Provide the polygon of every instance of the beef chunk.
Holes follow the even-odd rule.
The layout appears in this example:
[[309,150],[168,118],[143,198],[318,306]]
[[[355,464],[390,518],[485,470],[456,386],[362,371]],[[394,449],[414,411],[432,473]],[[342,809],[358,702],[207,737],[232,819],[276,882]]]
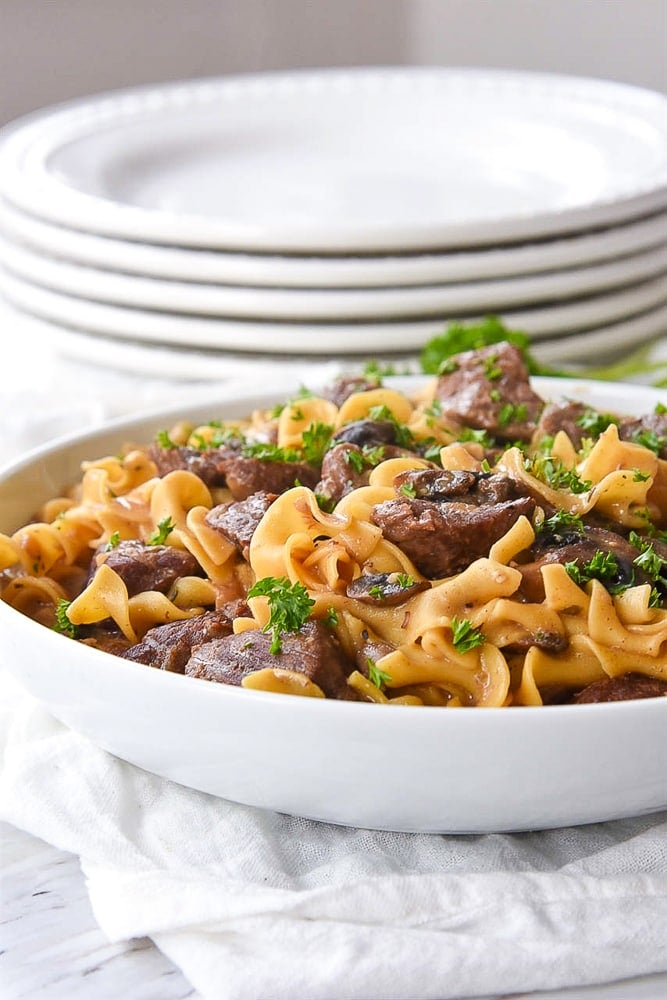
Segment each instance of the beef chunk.
[[352,581],[346,588],[347,596],[365,603],[390,607],[400,605],[416,594],[430,588],[428,581],[422,581],[410,580],[401,582],[399,573],[381,573],[379,574],[364,574]]
[[158,591],[166,594],[179,577],[193,575],[201,575],[201,570],[196,560],[189,552],[166,545],[149,545],[137,540],[126,540],[109,550],[98,553],[93,557],[89,579],[93,577],[96,570],[103,562],[121,577],[127,588],[130,597],[145,591]]
[[132,646],[121,654],[123,658],[172,672],[183,673],[194,647],[231,634],[233,622],[225,610],[207,612],[192,618],[157,626],[147,631],[142,641]]
[[667,413],[652,413],[638,418],[630,418],[622,419],[619,424],[619,436],[622,440],[643,443],[642,436],[652,443],[656,452],[660,458],[667,459]]
[[337,638],[321,621],[309,621],[296,633],[285,633],[281,636],[282,650],[276,654],[270,652],[271,636],[257,629],[205,643],[194,650],[185,668],[185,673],[191,676],[222,683],[239,686],[246,675],[265,668],[284,669],[304,674],[322,690],[326,697],[345,700],[358,700],[356,693],[347,683],[347,677],[355,666],[347,660]]
[[572,696],[571,701],[575,704],[610,702],[667,696],[667,681],[632,672],[625,675],[609,677],[593,682]]
[[313,489],[319,480],[319,469],[304,462],[265,461],[256,457],[251,457],[235,454],[226,463],[226,484],[235,500],[245,500],[253,494],[261,492],[267,493],[280,494],[291,488],[297,483]]
[[508,531],[521,515],[530,516],[535,506],[532,499],[524,497],[495,504],[476,504],[459,501],[436,503],[424,500],[402,497],[374,506],[372,519],[382,530],[385,537],[403,550],[422,574],[431,579],[446,577],[462,571],[476,559],[487,555],[491,546]]
[[336,503],[346,495],[357,488],[368,485],[370,474],[373,468],[385,460],[411,454],[398,446],[390,445],[377,446],[369,450],[347,442],[343,442],[335,445],[326,452],[322,461],[321,478],[315,488],[315,492],[332,500]]
[[322,461],[321,478],[315,489],[316,493],[337,502],[350,492],[360,487],[368,484],[371,467],[365,463],[363,450],[356,445],[342,442],[336,445],[326,452]]
[[528,371],[519,348],[507,341],[481,349],[462,353],[451,358],[452,371],[438,377],[435,396],[440,401],[442,416],[465,426],[485,430],[499,441],[530,441],[536,426],[536,421],[543,407],[543,400],[531,389]]
[[598,552],[611,553],[616,559],[618,570],[610,577],[602,581],[605,586],[611,588],[652,583],[651,578],[633,562],[640,553],[627,539],[613,531],[597,526],[583,525],[581,531],[566,528],[550,532],[539,532],[530,550],[529,560],[517,566],[523,577],[520,590],[523,597],[532,602],[541,602],[544,598],[544,589],[540,570],[542,566],[551,563],[576,563],[580,569],[594,558]]
[[205,519],[207,524],[230,541],[237,547],[243,558],[248,559],[250,542],[257,526],[273,501],[277,498],[277,494],[260,491],[250,495],[247,499],[213,507],[207,514]]
[[338,378],[332,383],[324,388],[322,392],[322,396],[339,407],[351,396],[355,394],[376,389],[381,383],[377,380],[373,381],[361,376],[348,376]]
[[164,476],[175,470],[183,470],[191,472],[199,477],[209,488],[224,487],[226,483],[226,472],[228,463],[239,453],[232,448],[225,446],[200,450],[195,448],[182,446],[171,448],[163,448],[154,443],[150,449],[150,455],[157,466],[160,476]]
[[102,622],[80,627],[78,635],[82,643],[116,656],[122,656],[131,644],[112,619],[107,619]]
[[589,436],[584,429],[578,422],[588,410],[588,406],[576,401],[571,401],[564,403],[553,403],[547,404],[540,417],[535,436],[537,440],[545,436],[553,437],[560,431],[564,431],[576,450],[580,450],[585,437]]
[[354,444],[361,448],[365,447],[372,448],[382,445],[395,445],[397,441],[397,428],[395,423],[389,420],[380,420],[362,419],[345,424],[335,432],[332,438],[332,442],[345,442]]

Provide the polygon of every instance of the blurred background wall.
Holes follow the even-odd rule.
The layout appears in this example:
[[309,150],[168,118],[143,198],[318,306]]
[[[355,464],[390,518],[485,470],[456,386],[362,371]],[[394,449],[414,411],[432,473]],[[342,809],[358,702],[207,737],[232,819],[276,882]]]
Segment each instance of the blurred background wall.
[[490,66],[552,71],[607,78],[667,91],[667,0],[0,0],[0,123],[47,104],[113,88],[180,78],[282,68],[371,64],[426,64]]

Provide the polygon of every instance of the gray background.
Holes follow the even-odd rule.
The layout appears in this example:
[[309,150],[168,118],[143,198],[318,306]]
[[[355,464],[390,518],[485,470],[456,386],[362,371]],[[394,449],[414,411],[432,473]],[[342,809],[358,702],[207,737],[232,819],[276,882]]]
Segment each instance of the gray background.
[[607,78],[667,91],[667,0],[0,0],[0,123],[54,102],[113,88],[173,79],[270,69],[363,64],[420,64],[489,66],[552,71]]

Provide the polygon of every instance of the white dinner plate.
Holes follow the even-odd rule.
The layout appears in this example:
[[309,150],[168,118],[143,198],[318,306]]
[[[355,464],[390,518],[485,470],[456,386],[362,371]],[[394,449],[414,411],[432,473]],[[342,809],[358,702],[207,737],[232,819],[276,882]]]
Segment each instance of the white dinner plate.
[[[203,347],[224,350],[303,355],[373,354],[379,352],[407,352],[417,350],[448,323],[465,317],[455,313],[415,321],[376,322],[306,323],[221,319],[115,306],[54,292],[0,270],[0,291],[12,305],[31,315],[90,333],[190,347]],[[506,311],[502,314],[509,327],[525,331],[534,339],[574,334],[579,331],[614,323],[657,308],[667,303],[667,282],[655,279],[612,293],[544,306],[534,309]]]
[[11,241],[55,258],[121,273],[182,281],[289,288],[356,288],[410,286],[511,277],[589,266],[632,255],[664,243],[667,236],[667,212],[637,221],[565,238],[468,251],[462,250],[432,254],[398,254],[379,256],[309,256],[233,253],[163,246],[99,236],[55,225],[16,209],[0,199],[0,232]]
[[667,206],[667,98],[652,91],[585,78],[477,69],[402,68],[390,69],[325,70],[224,78],[136,89],[79,101],[32,116],[10,128],[0,153],[0,193],[13,204],[40,217],[89,232],[172,245],[236,250],[305,252],[398,251],[475,246],[560,234],[637,218]]
[[[4,660],[18,681],[64,723],[122,759],[193,788],[247,804],[339,824],[404,831],[462,833],[541,829],[608,820],[656,811],[667,806],[667,698],[601,704],[447,710],[433,707],[389,707],[250,691],[157,670],[109,655],[61,636],[0,603]],[[135,420],[116,421],[98,432],[58,443],[21,460],[0,477],[0,531],[11,532],[27,521],[41,503],[79,476],[80,461],[116,453],[123,442],[148,440],[180,416],[199,421],[219,417],[236,417],[272,405],[291,391],[285,384],[282,395],[228,396],[220,391],[209,400]],[[582,399],[604,412],[647,413],[659,400],[660,394],[645,387],[537,379],[534,386],[543,396]]]
[[[280,383],[295,377],[301,384],[309,378],[330,377],[345,371],[361,371],[367,361],[390,367],[397,373],[407,374],[421,371],[418,350],[411,354],[384,354],[381,348],[366,355],[305,356],[258,354],[179,347],[130,339],[88,334],[68,327],[38,319],[10,307],[6,309],[8,320],[14,316],[22,334],[32,337],[36,344],[46,344],[64,358],[96,367],[155,378],[190,381],[237,382],[241,379],[252,385],[257,379],[257,365],[265,373],[267,363]],[[574,336],[539,339],[530,346],[536,360],[546,365],[594,365],[623,357],[631,350],[650,342],[667,342],[667,305],[622,322],[583,332]]]
[[592,266],[541,274],[495,280],[412,287],[361,289],[283,289],[181,282],[120,274],[45,257],[8,241],[0,241],[0,263],[12,274],[40,286],[67,295],[120,306],[231,319],[257,319],[273,321],[371,321],[420,318],[474,310],[495,313],[514,307],[527,308],[630,286],[655,278],[665,281],[667,276],[667,243],[632,256]]

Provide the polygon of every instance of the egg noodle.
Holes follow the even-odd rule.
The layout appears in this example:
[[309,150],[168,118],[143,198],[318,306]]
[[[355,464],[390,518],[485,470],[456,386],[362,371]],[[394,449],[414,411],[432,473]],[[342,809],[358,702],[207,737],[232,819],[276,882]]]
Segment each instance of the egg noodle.
[[[253,583],[271,578],[302,584],[311,600],[310,619],[326,620],[352,665],[370,642],[382,649],[368,671],[352,667],[347,682],[363,700],[385,703],[470,706],[542,705],[545,691],[579,689],[596,681],[632,672],[667,681],[667,613],[650,582],[608,589],[603,576],[578,579],[558,560],[540,567],[544,597],[533,601],[522,595],[522,557],[536,540],[547,511],[557,510],[573,518],[598,517],[616,525],[620,535],[642,534],[650,551],[650,535],[667,522],[667,462],[641,443],[622,440],[613,421],[581,450],[560,430],[551,444],[550,459],[573,475],[555,485],[539,473],[540,441],[488,451],[472,437],[462,440],[461,427],[437,414],[434,379],[413,398],[383,385],[351,394],[340,406],[321,396],[307,396],[288,402],[280,412],[258,412],[235,424],[178,425],[168,430],[171,444],[203,448],[222,432],[276,442],[278,449],[303,449],[305,432],[321,425],[335,430],[383,411],[416,441],[430,443],[428,458],[412,452],[394,456],[371,467],[367,480],[327,509],[314,489],[297,483],[273,500],[254,530],[246,556],[206,520],[211,508],[232,499],[226,487],[209,487],[197,474],[182,467],[161,476],[148,446],[125,446],[119,454],[83,463],[80,482],[43,505],[32,522],[0,538],[1,598],[22,613],[51,628],[65,607],[67,627],[85,641],[86,627],[111,619],[128,645],[138,643],[153,627],[198,616],[229,601],[247,598],[247,612],[233,621],[233,634],[268,628],[271,603],[266,595],[246,597]],[[395,478],[406,471],[433,468],[435,462],[445,470],[503,474],[537,500],[532,516],[521,515],[484,553],[454,575],[429,580],[395,541],[391,541],[372,517],[377,506],[397,497]],[[130,596],[123,578],[103,561],[89,577],[90,556],[122,540],[153,538],[167,524],[166,545],[191,553],[201,574],[181,576],[166,594],[153,589]],[[317,684],[293,670],[282,670],[277,655],[275,669],[252,670],[242,681],[247,688],[323,696]],[[368,574],[406,582],[406,599],[394,604],[356,597],[349,584]],[[539,641],[547,633],[551,645]]]

